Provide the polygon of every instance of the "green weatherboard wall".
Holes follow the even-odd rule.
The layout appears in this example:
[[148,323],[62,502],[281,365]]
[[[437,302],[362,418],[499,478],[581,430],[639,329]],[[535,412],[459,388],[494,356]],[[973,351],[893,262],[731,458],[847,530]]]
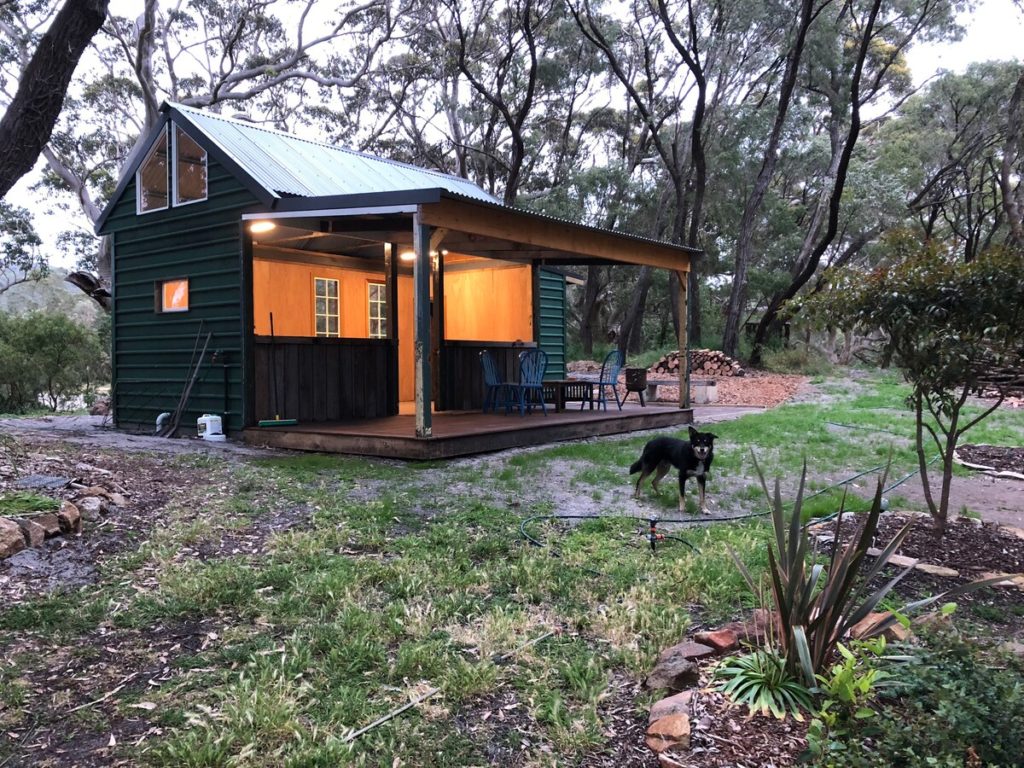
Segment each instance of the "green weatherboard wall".
[[[115,422],[120,428],[152,430],[159,413],[174,410],[186,382],[197,334],[213,333],[208,352],[180,426],[192,430],[203,413],[226,414],[224,429],[238,430],[242,425],[242,282],[240,263],[242,210],[257,202],[251,193],[211,157],[208,168],[208,200],[137,216],[135,181],[129,184],[105,224],[113,236],[114,301],[112,366]],[[156,290],[161,280],[189,278],[189,312],[157,313]],[[217,360],[211,364],[211,352],[219,352]]]
[[565,318],[566,284],[564,276],[556,271],[541,269],[539,273],[540,292],[539,303],[539,345],[548,355],[547,379],[564,379],[566,374],[565,363]]

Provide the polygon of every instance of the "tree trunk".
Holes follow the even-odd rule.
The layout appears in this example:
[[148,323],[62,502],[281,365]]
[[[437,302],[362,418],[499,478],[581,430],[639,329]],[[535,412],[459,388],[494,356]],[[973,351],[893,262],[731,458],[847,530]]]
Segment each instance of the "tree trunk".
[[745,303],[748,271],[753,252],[753,236],[758,216],[777,164],[782,133],[795,88],[808,31],[813,20],[812,0],[801,0],[795,39],[788,53],[784,75],[780,84],[779,97],[772,129],[763,154],[762,164],[750,195],[745,203],[737,240],[732,285],[726,311],[726,319],[722,350],[731,357],[735,357],[738,349],[741,318]]
[[639,271],[630,304],[620,327],[620,332],[617,342],[617,346],[624,356],[629,352],[639,352],[642,335],[642,327],[646,301],[652,278],[652,268],[648,266],[642,266]]
[[790,285],[773,296],[758,325],[754,340],[752,362],[760,364],[761,349],[769,334],[778,327],[778,313],[782,306],[796,295],[815,273],[823,255],[836,237],[841,200],[853,152],[859,137],[861,126],[860,110],[861,90],[860,86],[865,62],[874,37],[874,24],[880,9],[882,0],[874,1],[861,38],[850,86],[850,121],[844,143],[838,141],[838,107],[833,107],[832,127],[830,131],[833,155],[827,176],[832,180],[827,209],[828,215],[826,230],[814,243],[825,206],[817,205],[800,258],[795,262]]
[[1024,94],[1024,71],[1017,80],[1009,107],[1007,118],[1006,140],[1004,145],[999,178],[1003,206],[1011,232],[1011,241],[1018,246],[1024,245],[1024,215],[1020,197],[1019,178],[1014,185],[1014,161],[1019,159],[1021,147],[1024,142]]
[[592,265],[587,267],[587,276],[584,288],[582,304],[580,310],[580,338],[584,354],[593,356],[595,326],[597,322],[598,299],[600,294],[601,268],[597,266]]
[[49,138],[62,108],[68,85],[81,56],[91,40],[106,19],[108,0],[67,0],[42,38],[20,79],[18,89],[0,122],[0,197],[4,196],[18,180],[31,169]]

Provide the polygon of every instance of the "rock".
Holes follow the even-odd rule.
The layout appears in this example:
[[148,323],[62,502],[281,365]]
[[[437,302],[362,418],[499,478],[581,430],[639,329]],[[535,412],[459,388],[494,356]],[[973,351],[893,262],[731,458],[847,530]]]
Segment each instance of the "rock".
[[81,533],[81,517],[80,512],[76,505],[69,501],[63,501],[60,509],[57,514],[58,519],[62,532],[67,533]]
[[94,522],[100,520],[102,516],[105,516],[108,510],[104,500],[98,497],[84,497],[79,499],[76,503],[83,519],[90,522]]
[[95,416],[105,416],[110,413],[111,403],[110,398],[102,398],[97,400],[89,409],[89,414]]
[[1024,658],[1024,643],[1013,641],[1007,641],[999,646],[999,649],[1005,652],[1011,653],[1019,657]]
[[683,647],[688,643],[682,643],[665,650],[660,654],[656,665],[646,680],[645,685],[651,690],[666,689],[677,691],[682,691],[698,683],[699,679],[699,671],[695,663],[683,654]]
[[959,572],[954,569],[928,563],[918,563],[915,567],[915,569],[928,574],[943,577],[954,578],[959,576]]
[[76,501],[77,504],[83,497],[99,497],[107,500],[114,505],[119,507],[127,504],[125,497],[119,493],[110,491],[102,486],[91,486],[79,491]]
[[688,715],[693,695],[692,691],[688,690],[659,700],[653,704],[650,711],[648,722],[651,723],[671,715],[683,713]]
[[43,528],[45,532],[46,538],[51,538],[61,534],[61,529],[60,522],[56,514],[49,513],[35,516],[31,519]]
[[716,649],[702,642],[684,641],[668,650],[673,650],[685,658],[692,660],[696,660],[714,655]]
[[695,639],[700,643],[713,647],[717,652],[722,653],[731,651],[739,647],[739,640],[737,632],[728,628],[724,628],[710,632],[702,632],[695,635]]
[[[850,637],[854,639],[861,639],[867,634],[868,630],[878,622],[889,616],[890,612],[873,612],[867,616],[851,628],[849,632]],[[897,622],[880,633],[890,642],[901,642],[906,640],[910,634],[909,630]]]
[[41,546],[46,537],[46,533],[43,527],[34,520],[22,518],[17,521],[20,527],[28,547],[36,547]]
[[736,634],[738,642],[756,643],[765,637],[767,628],[774,622],[774,617],[772,612],[762,608],[754,609],[751,620],[731,622],[723,626],[719,631],[728,630]]
[[15,554],[26,547],[26,542],[20,526],[12,520],[5,518],[0,518],[0,558],[5,558]]
[[645,743],[656,755],[671,748],[677,748],[688,749],[690,744],[690,724],[688,714],[675,714],[657,720],[648,727]]

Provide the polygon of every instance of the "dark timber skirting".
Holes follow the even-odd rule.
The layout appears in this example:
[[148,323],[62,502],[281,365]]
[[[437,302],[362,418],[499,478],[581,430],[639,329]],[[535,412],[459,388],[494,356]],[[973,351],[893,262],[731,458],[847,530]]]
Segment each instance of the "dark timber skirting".
[[288,427],[248,428],[242,434],[247,443],[287,449],[419,460],[441,459],[584,438],[644,430],[675,427],[693,423],[692,409],[652,406],[644,408],[627,406],[621,411],[578,411],[573,409],[544,416],[538,412],[526,416],[470,412],[433,414],[433,438],[415,438],[414,416],[399,416],[355,422],[320,423]]

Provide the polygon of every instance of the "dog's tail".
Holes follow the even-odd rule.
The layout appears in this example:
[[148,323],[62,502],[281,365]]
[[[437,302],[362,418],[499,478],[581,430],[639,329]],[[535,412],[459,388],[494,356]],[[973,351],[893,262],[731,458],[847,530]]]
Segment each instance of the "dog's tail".
[[631,465],[629,469],[629,473],[630,475],[641,471],[642,467],[642,459],[639,459]]

